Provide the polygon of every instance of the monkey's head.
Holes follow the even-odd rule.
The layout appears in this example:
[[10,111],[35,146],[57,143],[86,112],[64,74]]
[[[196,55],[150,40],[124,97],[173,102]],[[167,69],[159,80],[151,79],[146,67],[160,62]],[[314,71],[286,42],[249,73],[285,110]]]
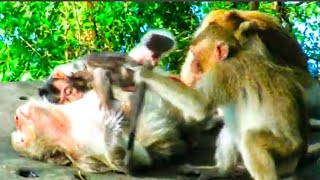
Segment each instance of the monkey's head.
[[184,64],[184,76],[180,77],[182,81],[189,86],[194,87],[201,78],[203,74],[209,71],[215,64],[223,61],[227,58],[233,55],[240,47],[237,40],[234,37],[232,32],[214,23],[209,24],[204,30],[192,40],[189,50],[189,62]]
[[[76,101],[63,105],[58,105],[38,100],[31,100],[21,106],[17,109],[15,117],[16,129],[11,135],[11,143],[14,149],[23,156],[43,161],[47,161],[62,165],[72,164],[84,171],[91,172],[105,172],[111,165],[105,163],[109,162],[104,154],[108,154],[108,151],[115,146],[119,146],[117,140],[122,132],[122,125],[123,116],[115,114],[105,113],[104,110],[99,108],[99,98],[93,90],[86,93],[84,97]],[[85,111],[79,111],[79,109],[85,109]]]
[[44,84],[38,90],[38,92],[39,96],[48,101],[52,103],[61,104],[62,104],[74,101],[82,97],[84,93],[90,90],[90,84],[86,82],[88,82],[87,78],[84,78],[84,76],[80,77],[69,77],[65,75],[61,72],[57,72],[50,76]]
[[[281,26],[278,19],[268,14],[256,11],[225,10],[216,10],[211,12],[205,17],[200,26],[194,34],[194,39],[205,31],[210,24],[214,24],[218,27],[222,28],[229,32],[232,32],[239,44],[250,46],[250,42],[248,40],[253,35],[258,35],[262,42],[274,58],[274,62],[279,65],[292,66],[308,71],[307,68],[306,57],[299,44],[292,35]],[[190,70],[191,62],[193,62],[193,53],[189,51],[186,58],[185,62],[182,66],[180,75],[183,82],[187,85],[191,87],[194,83],[193,76],[189,74]]]
[[209,24],[214,23],[230,31],[236,31],[243,22],[248,21],[253,21],[257,23],[257,25],[255,28],[262,30],[273,29],[278,28],[281,26],[278,19],[266,13],[264,13],[256,11],[252,11],[230,10],[216,10],[211,12],[205,17],[200,26],[195,33],[194,36],[196,36],[202,32]]
[[65,165],[70,162],[65,154],[64,147],[60,146],[63,139],[68,138],[70,131],[67,127],[69,126],[68,121],[64,121],[65,119],[63,115],[57,111],[51,110],[42,103],[44,102],[39,102],[32,100],[23,105],[19,107],[16,111],[15,120],[16,126],[16,130],[11,135],[11,142],[14,149],[18,152],[25,156],[40,160],[48,160],[53,159],[56,163]]

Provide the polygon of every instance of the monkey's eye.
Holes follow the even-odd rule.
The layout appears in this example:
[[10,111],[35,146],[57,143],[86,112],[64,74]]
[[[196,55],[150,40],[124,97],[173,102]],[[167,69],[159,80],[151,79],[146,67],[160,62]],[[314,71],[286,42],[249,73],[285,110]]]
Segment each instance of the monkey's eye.
[[192,67],[195,73],[196,72],[202,72],[202,67],[200,61],[195,59],[192,63]]
[[201,68],[201,65],[199,61],[196,61],[196,65],[199,70],[201,70],[202,66]]
[[65,95],[70,95],[72,93],[73,89],[72,87],[68,87],[66,88],[65,89]]

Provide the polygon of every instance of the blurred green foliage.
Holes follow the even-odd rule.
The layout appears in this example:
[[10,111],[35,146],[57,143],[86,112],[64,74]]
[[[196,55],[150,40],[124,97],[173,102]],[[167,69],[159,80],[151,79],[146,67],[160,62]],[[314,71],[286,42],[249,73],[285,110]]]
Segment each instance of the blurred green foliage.
[[[242,2],[137,2],[95,2],[0,2],[0,81],[21,81],[37,79],[41,79],[49,75],[55,66],[72,61],[76,58],[90,52],[111,51],[127,52],[135,45],[148,29],[166,28],[176,36],[178,44],[177,49],[162,61],[160,65],[165,69],[175,72],[179,72],[180,66],[184,59],[187,48],[193,33],[205,15],[212,10],[219,9],[248,9],[248,2]],[[319,38],[320,6],[318,2],[305,2],[298,5],[286,4],[284,5],[292,32],[297,38],[311,59],[320,60],[319,53]],[[258,10],[278,16],[271,2],[261,2]],[[301,26],[296,23],[302,23],[305,29],[301,30]]]

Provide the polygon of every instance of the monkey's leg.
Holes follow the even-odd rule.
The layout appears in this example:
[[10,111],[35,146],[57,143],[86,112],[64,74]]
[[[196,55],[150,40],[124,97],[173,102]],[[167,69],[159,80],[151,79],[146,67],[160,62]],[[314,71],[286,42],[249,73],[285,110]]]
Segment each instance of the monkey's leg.
[[247,142],[242,145],[243,146],[241,152],[245,166],[250,173],[253,178],[257,180],[278,180],[278,178],[276,172],[275,164],[273,159],[267,150],[261,147],[257,146],[255,146],[255,143]]
[[111,72],[102,68],[97,68],[93,70],[93,87],[100,99],[101,103],[101,108],[108,109],[118,110],[120,107],[118,106],[120,106],[117,100],[115,100],[113,93],[111,76]]
[[186,165],[179,168],[179,171],[184,174],[193,174],[200,175],[199,179],[208,179],[216,177],[221,178],[232,176],[236,167],[238,160],[238,153],[234,139],[229,132],[229,130],[225,127],[224,126],[220,133],[217,140],[217,148],[215,154],[216,165],[214,166],[196,166]]
[[[240,151],[246,168],[254,179],[259,180],[266,180],[264,179],[273,180],[277,180],[279,179],[278,175],[290,174],[294,172],[301,154],[298,152],[302,152],[302,141],[293,141],[273,135],[274,134],[270,132],[252,131],[247,131],[241,140],[240,145]],[[275,163],[275,161],[270,152],[271,151],[278,154],[282,157],[287,159],[285,161],[286,168],[280,164],[278,172]]]

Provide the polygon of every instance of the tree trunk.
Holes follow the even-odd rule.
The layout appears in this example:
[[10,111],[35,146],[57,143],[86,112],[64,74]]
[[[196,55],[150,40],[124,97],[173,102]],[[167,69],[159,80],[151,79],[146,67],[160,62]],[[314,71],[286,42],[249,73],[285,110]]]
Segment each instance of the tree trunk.
[[91,12],[88,18],[89,20],[93,25],[93,29],[88,30],[87,33],[87,42],[89,46],[90,51],[97,48],[94,42],[97,37],[98,33],[96,23],[92,15],[92,11],[94,7],[94,5],[92,1],[87,1],[87,7]]
[[249,4],[249,10],[258,10],[259,8],[259,1],[250,1]]
[[279,1],[275,2],[274,1],[275,7],[275,9],[279,16],[280,21],[281,23],[285,23],[285,29],[286,29],[291,33],[292,31],[292,27],[293,25],[289,20],[286,13],[284,6],[285,4],[283,2]]

